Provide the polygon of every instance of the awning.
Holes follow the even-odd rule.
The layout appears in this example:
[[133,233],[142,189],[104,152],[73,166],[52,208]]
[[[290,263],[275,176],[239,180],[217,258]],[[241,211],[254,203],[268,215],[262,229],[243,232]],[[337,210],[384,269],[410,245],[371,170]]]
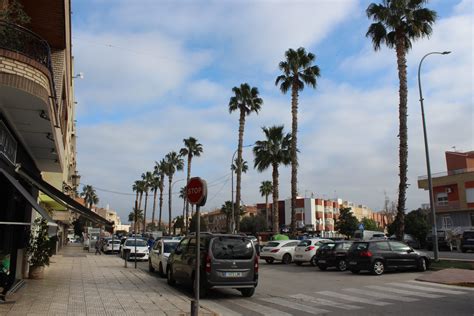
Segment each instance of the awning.
[[[2,168],[0,168],[0,174],[4,176],[17,190],[28,202],[43,218],[47,220],[49,226],[58,226],[53,220],[46,210],[42,208],[28,191],[13,177]],[[20,225],[27,225],[31,223],[4,222],[5,224]]]
[[17,164],[16,172],[26,180],[36,187],[36,188],[53,199],[57,202],[66,207],[90,220],[96,224],[108,226],[112,226],[113,224],[102,217],[88,208],[84,206],[65,194],[41,179],[32,174]]

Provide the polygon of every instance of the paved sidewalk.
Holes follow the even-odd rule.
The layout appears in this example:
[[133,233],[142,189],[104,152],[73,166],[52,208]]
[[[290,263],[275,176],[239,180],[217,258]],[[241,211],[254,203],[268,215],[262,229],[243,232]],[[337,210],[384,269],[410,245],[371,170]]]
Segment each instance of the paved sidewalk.
[[[27,280],[27,286],[21,290],[14,303],[0,304],[0,315],[143,315],[147,314],[160,315],[185,315],[190,314],[190,298],[158,281],[156,277],[138,269],[133,269],[133,263],[129,263],[128,268],[124,268],[124,261],[116,256],[104,255],[99,256],[83,251],[81,245],[71,245],[64,248],[59,254],[52,257],[50,266],[45,269],[45,278],[41,280]],[[201,308],[200,315],[213,315],[212,311]]]
[[416,280],[428,282],[438,283],[452,285],[462,285],[467,286],[474,287],[474,270],[458,269],[451,268],[449,269],[445,269],[428,274],[424,274],[416,279]]

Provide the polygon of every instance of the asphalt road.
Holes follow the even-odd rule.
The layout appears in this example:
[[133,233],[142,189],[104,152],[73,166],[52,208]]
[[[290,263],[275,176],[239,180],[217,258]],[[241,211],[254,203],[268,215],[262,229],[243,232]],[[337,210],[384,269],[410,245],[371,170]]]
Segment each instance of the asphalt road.
[[[243,298],[237,290],[211,290],[207,298],[200,302],[223,315],[235,316],[242,315],[349,315],[442,315],[474,315],[474,288],[449,288],[415,281],[420,272],[390,272],[380,276],[373,276],[367,273],[356,275],[349,272],[340,272],[330,269],[324,272],[308,265],[303,266],[276,264],[268,264],[262,261],[260,267],[259,284],[255,295],[251,298]],[[175,288],[187,295],[192,296],[191,288],[178,284]],[[148,266],[147,262],[139,262],[138,268],[148,271]],[[166,279],[162,279],[156,274],[157,282],[166,282]]]

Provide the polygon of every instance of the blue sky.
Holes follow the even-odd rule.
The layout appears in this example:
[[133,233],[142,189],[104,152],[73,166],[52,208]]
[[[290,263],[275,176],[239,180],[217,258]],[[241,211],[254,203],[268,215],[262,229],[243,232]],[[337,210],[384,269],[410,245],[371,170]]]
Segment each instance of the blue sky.
[[[290,94],[283,95],[273,83],[279,74],[278,65],[288,48],[304,47],[315,55],[321,74],[316,91],[306,87],[299,100],[299,144],[300,151],[299,192],[301,196],[338,197],[379,210],[383,205],[385,192],[391,200],[396,200],[398,183],[398,85],[395,52],[385,48],[375,53],[365,34],[370,23],[364,11],[372,1],[333,0],[293,1],[170,1],[84,0],[73,2],[73,51],[76,73],[84,72],[84,80],[75,80],[75,95],[77,102],[78,166],[82,183],[97,187],[101,206],[111,205],[125,220],[133,205],[134,197],[131,187],[143,172],[152,170],[154,164],[172,150],[179,151],[185,137],[194,136],[203,144],[204,154],[193,162],[193,175],[205,178],[209,184],[208,210],[219,207],[230,198],[230,159],[237,145],[238,113],[228,114],[228,104],[232,88],[246,82],[258,88],[265,103],[259,115],[252,114],[246,118],[244,145],[262,139],[261,127],[284,124],[287,131],[291,129]],[[444,151],[455,148],[459,151],[473,150],[473,9],[471,0],[432,0],[427,5],[439,13],[432,37],[415,42],[407,58],[409,86],[409,187],[407,195],[407,210],[415,209],[428,200],[428,193],[417,189],[417,177],[426,173],[416,72],[420,58],[428,52],[449,50],[454,52],[446,56],[434,55],[424,60],[422,76],[433,172],[445,171]],[[258,189],[262,180],[271,180],[271,171],[260,173],[251,168],[243,177],[242,201],[247,204],[262,202]],[[290,168],[280,167],[280,198],[290,197]],[[174,194],[173,216],[181,214],[182,202]],[[244,158],[253,167],[253,157],[250,148],[244,150]],[[186,178],[185,172],[177,172],[175,180]],[[177,192],[185,181],[178,181],[173,188]]]

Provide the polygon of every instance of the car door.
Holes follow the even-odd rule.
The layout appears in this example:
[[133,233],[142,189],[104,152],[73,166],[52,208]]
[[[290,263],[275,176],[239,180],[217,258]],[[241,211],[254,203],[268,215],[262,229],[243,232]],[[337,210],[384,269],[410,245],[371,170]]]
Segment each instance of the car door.
[[159,264],[159,257],[161,246],[161,241],[156,241],[158,242],[155,242],[151,250],[150,255],[150,261],[155,269],[157,269]]
[[193,271],[195,267],[196,249],[196,239],[197,238],[193,237],[189,239],[189,242],[186,249],[183,253],[182,262],[182,267],[183,277],[189,282],[192,278]]
[[374,256],[379,257],[383,259],[387,268],[391,268],[396,267],[398,263],[397,261],[398,257],[391,249],[389,245],[388,241],[378,241],[376,242],[371,242],[371,250],[373,250],[374,254]]
[[184,279],[185,277],[184,267],[185,265],[183,262],[189,241],[189,238],[184,238],[180,243],[175,250],[175,251],[172,257],[171,266],[173,270],[173,275],[175,279],[180,280]]
[[400,267],[404,268],[411,267],[416,267],[417,265],[418,256],[416,252],[409,246],[401,242],[395,241],[390,241],[390,246],[392,250],[392,252],[396,255],[397,259],[397,266]]

